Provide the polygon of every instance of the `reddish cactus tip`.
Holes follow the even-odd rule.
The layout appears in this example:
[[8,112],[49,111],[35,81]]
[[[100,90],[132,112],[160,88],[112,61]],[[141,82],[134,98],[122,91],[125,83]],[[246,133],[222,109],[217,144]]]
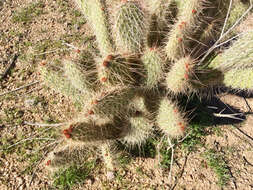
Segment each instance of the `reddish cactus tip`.
[[182,38],[178,38],[178,41],[181,42],[184,40]]
[[189,79],[189,77],[187,73],[185,73],[184,77],[186,78],[184,79]]
[[181,131],[185,131],[185,127],[180,121],[178,124],[181,130]]
[[93,115],[95,113],[91,110],[89,110],[88,113],[89,115]]
[[46,61],[42,61],[40,64],[42,66],[44,66],[48,63]]
[[106,59],[107,61],[111,61],[113,58],[113,54],[112,56],[111,54],[107,56]]
[[80,49],[76,49],[75,51],[76,53],[80,53],[81,52]]
[[69,133],[68,129],[64,129],[66,130],[63,130],[63,134],[68,134]]
[[183,125],[181,126],[180,127],[181,131],[184,132],[185,130],[185,126]]
[[185,67],[188,72],[189,69],[189,63],[185,63]]
[[106,67],[108,67],[109,63],[109,61],[105,60],[103,62],[103,66]]
[[71,135],[69,133],[65,133],[67,134],[64,134],[67,139],[71,138]]
[[101,82],[106,82],[107,80],[107,78],[106,77],[102,77],[101,80]]
[[68,127],[68,132],[71,133],[72,133],[73,129],[73,126],[71,124],[69,128]]
[[98,101],[96,100],[92,100],[91,104],[96,105],[98,104]]
[[192,11],[193,14],[196,14],[197,12],[194,8]]
[[46,162],[46,166],[49,166],[51,164],[51,160],[49,160]]
[[181,22],[179,26],[180,30],[181,29],[186,25],[186,22]]
[[176,113],[179,111],[176,109],[173,110],[175,114]]

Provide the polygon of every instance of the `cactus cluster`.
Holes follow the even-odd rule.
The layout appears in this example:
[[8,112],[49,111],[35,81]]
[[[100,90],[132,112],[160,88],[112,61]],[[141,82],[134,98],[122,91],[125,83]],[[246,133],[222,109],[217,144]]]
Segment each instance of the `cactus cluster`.
[[253,89],[253,31],[246,32],[235,39],[225,51],[219,54],[213,52],[204,60],[200,60],[205,53],[221,35],[224,24],[227,17],[225,29],[232,25],[244,12],[247,3],[237,0],[232,4],[231,14],[227,16],[230,5],[230,0],[148,0],[75,0],[90,25],[95,36],[99,53],[82,62],[76,55],[64,60],[60,65],[41,65],[39,69],[44,83],[48,86],[71,99],[81,109],[79,114],[72,119],[62,130],[64,142],[52,152],[46,160],[47,167],[53,169],[76,162],[82,162],[85,151],[84,147],[88,145],[99,148],[107,169],[111,174],[116,169],[115,160],[112,147],[119,141],[131,147],[141,145],[158,130],[169,138],[178,138],[184,135],[188,125],[187,115],[177,102],[182,95],[189,95],[196,93],[201,96],[204,90],[208,91],[214,86],[225,86],[237,89],[249,90]]

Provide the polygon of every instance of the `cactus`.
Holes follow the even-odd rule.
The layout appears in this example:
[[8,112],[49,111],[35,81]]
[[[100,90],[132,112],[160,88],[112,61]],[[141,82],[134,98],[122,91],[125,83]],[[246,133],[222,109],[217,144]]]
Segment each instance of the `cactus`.
[[[97,45],[100,52],[93,56],[94,63],[88,60],[83,64],[73,59],[63,61],[63,65],[40,65],[42,79],[47,86],[70,98],[79,105],[80,113],[72,119],[62,131],[64,141],[62,147],[56,149],[56,154],[49,153],[49,158],[53,167],[58,167],[70,164],[72,158],[78,157],[77,162],[79,162],[81,155],[85,156],[82,146],[86,145],[98,147],[110,176],[116,170],[114,154],[111,149],[115,142],[119,141],[131,147],[140,146],[145,143],[146,139],[155,135],[155,131],[159,130],[169,138],[178,138],[184,135],[189,125],[187,116],[179,105],[180,95],[189,95],[194,92],[201,96],[202,90],[221,85],[244,90],[250,90],[253,86],[253,72],[252,68],[253,56],[253,33],[249,32],[241,36],[221,54],[213,53],[211,57],[215,57],[212,61],[209,56],[204,60],[200,60],[204,51],[212,46],[208,41],[218,39],[223,27],[230,1],[192,0],[155,0],[154,2],[142,0],[124,0],[120,2],[112,0],[75,0],[81,10],[86,17],[96,37]],[[234,11],[236,15],[231,14],[228,25],[234,21],[234,17],[238,18],[238,12]],[[154,22],[160,27],[153,26]],[[155,28],[160,31],[151,31]],[[167,13],[172,13],[169,17]]]

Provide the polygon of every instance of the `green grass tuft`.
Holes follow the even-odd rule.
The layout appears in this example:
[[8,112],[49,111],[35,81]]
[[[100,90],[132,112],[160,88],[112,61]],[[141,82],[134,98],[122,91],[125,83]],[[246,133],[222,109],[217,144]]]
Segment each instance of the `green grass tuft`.
[[224,159],[223,155],[222,155],[214,150],[213,149],[209,149],[211,150],[206,151],[203,155],[207,162],[207,165],[214,171],[217,176],[218,180],[217,184],[221,187],[223,187],[227,184],[231,177],[228,166],[225,160]]
[[53,184],[55,188],[62,190],[65,190],[70,189],[75,185],[82,182],[82,181],[86,179],[89,174],[90,174],[92,169],[94,169],[95,165],[94,161],[90,161],[92,162],[86,162],[82,167],[72,166],[71,166],[65,170],[61,169],[57,172],[54,175],[54,180]]
[[15,23],[20,23],[27,24],[31,22],[35,17],[39,16],[44,13],[44,5],[43,1],[37,1],[39,2],[32,3],[28,6],[23,8],[19,11],[15,12],[12,18],[12,21]]

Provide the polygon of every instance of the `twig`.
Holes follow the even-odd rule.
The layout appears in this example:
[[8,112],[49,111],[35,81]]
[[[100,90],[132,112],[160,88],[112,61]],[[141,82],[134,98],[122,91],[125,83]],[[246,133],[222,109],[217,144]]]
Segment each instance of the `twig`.
[[[36,166],[33,172],[32,177],[29,183],[29,186],[31,186],[31,184],[34,178],[36,172],[40,163],[41,163],[45,156],[49,151],[48,149],[47,152],[46,150],[40,160],[36,163]],[[57,141],[54,142],[49,144],[50,146],[55,144],[59,142]],[[44,146],[43,150],[45,148]]]
[[1,94],[0,95],[1,96],[11,93],[15,92],[28,87],[36,84],[40,82],[39,81],[35,81],[35,82],[25,85],[10,91],[6,92],[5,92]]
[[[209,49],[200,61],[199,64],[201,64],[210,54],[213,50],[220,46],[219,43],[224,37],[228,35],[235,26],[238,25],[238,24],[249,12],[253,7],[253,4],[251,0],[250,5],[250,6],[238,20],[223,34],[219,37],[219,38],[214,44],[210,49],[209,47]],[[225,23],[227,22],[225,19]]]
[[220,35],[221,36],[223,36],[225,28],[226,27],[229,15],[230,14],[233,1],[234,0],[230,0],[229,8],[226,16],[225,21],[223,26],[222,31]]
[[165,134],[161,139],[157,146],[158,158],[158,162],[160,166],[161,164],[161,160],[160,162],[161,158],[160,160],[161,156],[160,153],[161,145],[165,137]]
[[246,104],[249,110],[248,112],[252,112],[252,110],[246,98],[244,97],[243,97]]
[[32,137],[25,139],[18,141],[18,142],[11,145],[6,148],[0,149],[1,151],[10,149],[11,148],[24,142],[34,140],[54,140],[56,139],[48,138],[35,138]]
[[12,69],[13,68],[17,59],[19,55],[17,54],[15,54],[13,58],[12,59],[12,60],[9,64],[5,70],[3,74],[0,75],[0,80],[4,79],[9,73],[11,68]]
[[37,163],[32,175],[32,177],[29,183],[29,185],[30,187],[32,182],[34,178],[34,177],[39,165],[42,161],[43,160],[45,155],[50,151],[48,149],[43,155],[39,161]]
[[46,126],[51,127],[56,127],[65,125],[67,123],[62,123],[52,124],[48,124],[34,123],[26,122],[25,120],[24,124],[28,125],[33,126],[48,127]]
[[39,54],[33,54],[34,56],[38,56],[52,53],[60,51],[69,50],[69,48],[57,48],[59,49],[55,49],[47,52],[37,53]]
[[178,183],[179,178],[181,178],[184,172],[185,167],[187,163],[188,157],[190,153],[188,153],[185,158],[185,160],[181,171],[178,177],[177,176],[174,184],[170,189],[170,190],[174,190]]
[[168,138],[168,142],[170,147],[169,147],[171,150],[171,159],[170,166],[169,177],[169,181],[172,181],[172,170],[173,164],[174,154],[174,150],[173,146],[169,137]]
[[252,141],[253,141],[253,137],[252,137],[247,134],[242,130],[236,126],[235,125],[231,125],[238,130],[240,132],[247,137]]
[[225,109],[225,108],[219,113],[214,113],[212,114],[216,117],[221,117],[234,119],[243,121],[244,119],[236,117],[237,116],[241,116],[244,114],[242,113],[227,114],[222,114],[222,113]]
[[245,156],[243,156],[243,160],[249,165],[253,167],[253,164],[252,164],[247,160]]

